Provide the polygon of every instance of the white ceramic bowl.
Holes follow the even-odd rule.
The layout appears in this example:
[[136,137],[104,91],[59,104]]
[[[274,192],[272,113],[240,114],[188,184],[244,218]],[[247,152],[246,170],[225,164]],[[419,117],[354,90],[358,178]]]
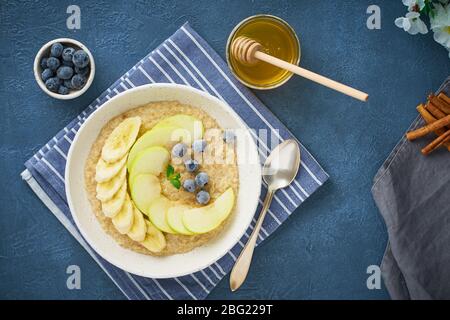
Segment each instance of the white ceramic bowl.
[[[146,277],[157,278],[168,278],[180,276],[192,273],[207,267],[225,255],[239,240],[243,235],[251,222],[256,210],[261,188],[261,169],[257,148],[244,122],[227,104],[208,94],[190,87],[173,84],[150,84],[126,91],[116,96],[94,112],[80,128],[69,151],[65,175],[67,200],[74,220],[81,233],[86,240],[97,253],[112,264],[128,272]],[[221,127],[232,129],[242,129],[237,136],[236,145],[239,174],[239,190],[234,214],[230,222],[220,235],[210,242],[187,253],[163,257],[154,257],[137,253],[119,246],[102,228],[92,211],[85,189],[84,172],[84,166],[90,150],[100,131],[110,119],[131,109],[150,102],[167,100],[176,101],[197,107],[205,111],[218,122]]]
[[[47,43],[39,50],[35,58],[34,63],[33,69],[35,78],[40,88],[46,93],[50,96],[54,98],[64,100],[68,100],[73,99],[81,95],[88,90],[92,83],[95,75],[95,62],[93,56],[89,50],[85,45],[78,41],[73,39],[67,38],[58,38]],[[40,63],[43,57],[50,57],[50,49],[52,45],[57,42],[59,42],[65,46],[70,46],[77,50],[80,49],[84,50],[88,54],[90,61],[89,65],[90,67],[90,71],[89,76],[86,83],[84,87],[79,90],[71,90],[69,94],[65,95],[59,94],[51,91],[47,89],[44,82],[41,77],[42,69]]]

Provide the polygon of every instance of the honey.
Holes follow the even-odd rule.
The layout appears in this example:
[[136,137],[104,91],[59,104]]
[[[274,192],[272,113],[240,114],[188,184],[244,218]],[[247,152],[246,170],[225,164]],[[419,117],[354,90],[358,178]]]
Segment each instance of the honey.
[[279,68],[262,61],[258,61],[255,65],[247,65],[237,60],[230,52],[230,47],[233,40],[240,36],[245,36],[253,39],[263,45],[265,53],[294,64],[298,64],[300,59],[300,46],[299,41],[293,29],[285,22],[279,18],[267,15],[258,15],[246,19],[235,27],[228,40],[227,49],[227,59],[231,70],[238,79],[247,86],[257,89],[269,89],[277,87],[286,82],[292,76],[291,72]]

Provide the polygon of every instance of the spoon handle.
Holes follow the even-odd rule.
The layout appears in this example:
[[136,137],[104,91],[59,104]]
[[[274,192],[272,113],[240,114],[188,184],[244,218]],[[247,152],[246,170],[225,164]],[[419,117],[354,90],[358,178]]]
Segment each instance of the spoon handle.
[[247,243],[241,252],[231,272],[230,279],[230,287],[232,291],[236,290],[242,285],[245,280],[248,273],[252,258],[255,246],[259,233],[261,227],[265,217],[267,211],[271,204],[274,193],[274,191],[269,189],[265,198],[262,209],[256,224],[252,233],[249,238]]

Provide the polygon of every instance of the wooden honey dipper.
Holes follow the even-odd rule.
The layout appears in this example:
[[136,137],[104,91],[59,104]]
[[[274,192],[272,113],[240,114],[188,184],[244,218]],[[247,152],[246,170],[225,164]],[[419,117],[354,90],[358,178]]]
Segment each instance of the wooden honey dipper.
[[231,45],[231,52],[234,57],[244,63],[249,64],[254,64],[259,60],[289,71],[296,74],[330,88],[362,101],[368,101],[368,94],[343,84],[315,73],[262,52],[263,46],[256,41],[247,37],[241,36],[233,41]]

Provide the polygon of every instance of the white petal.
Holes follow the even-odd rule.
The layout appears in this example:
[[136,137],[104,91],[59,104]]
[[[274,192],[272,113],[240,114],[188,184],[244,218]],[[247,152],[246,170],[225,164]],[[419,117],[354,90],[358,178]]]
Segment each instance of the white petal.
[[405,18],[403,17],[398,17],[400,18],[396,18],[395,21],[395,25],[398,27],[403,29],[403,26]]
[[450,36],[448,36],[445,41],[443,45],[447,48],[450,49]]
[[410,7],[414,6],[416,3],[416,1],[414,0],[402,0],[402,2],[405,6]]
[[409,12],[406,14],[406,18],[410,19],[419,18],[420,16],[421,15],[417,12]]
[[425,0],[418,0],[417,3],[419,7],[420,11],[421,10],[425,7]]
[[421,20],[417,20],[416,23],[418,31],[422,34],[427,34],[428,32],[428,30],[426,24]]
[[415,24],[413,23],[407,31],[408,33],[412,35],[415,35],[420,32],[419,31],[417,24]]
[[436,30],[433,35],[434,40],[440,44],[444,44],[445,40],[445,36],[443,32],[440,30]]
[[[410,31],[412,27],[411,21],[408,19],[404,19],[403,24],[403,26],[404,30],[410,33],[411,33]],[[413,34],[415,34],[414,32]]]

